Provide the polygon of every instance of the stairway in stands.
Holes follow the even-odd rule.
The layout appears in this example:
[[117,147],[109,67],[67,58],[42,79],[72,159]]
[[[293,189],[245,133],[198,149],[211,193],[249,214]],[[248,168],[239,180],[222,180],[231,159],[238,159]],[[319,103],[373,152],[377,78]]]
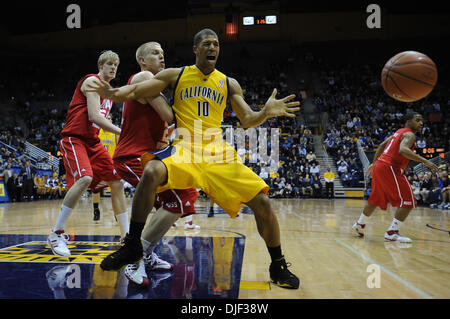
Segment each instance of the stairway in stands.
[[341,181],[338,174],[336,165],[334,159],[328,155],[323,145],[323,139],[322,135],[313,135],[314,146],[314,150],[315,154],[320,166],[320,179],[323,186],[325,186],[325,181],[323,176],[329,166],[335,176],[334,185],[334,196],[337,198],[341,198],[345,197],[345,191]]

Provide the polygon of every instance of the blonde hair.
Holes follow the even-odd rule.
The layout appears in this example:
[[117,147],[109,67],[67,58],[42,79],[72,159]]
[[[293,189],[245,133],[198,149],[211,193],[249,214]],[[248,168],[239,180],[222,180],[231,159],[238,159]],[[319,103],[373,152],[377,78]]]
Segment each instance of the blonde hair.
[[110,50],[104,50],[106,51],[102,51],[98,59],[98,67],[100,71],[100,66],[101,66],[108,61],[112,61],[116,60],[120,63],[119,55],[116,53]]
[[148,55],[151,49],[152,44],[153,45],[156,45],[161,47],[161,45],[157,42],[151,41],[153,42],[148,42],[143,44],[139,46],[136,52],[136,60],[139,65],[140,65],[139,57],[144,57]]

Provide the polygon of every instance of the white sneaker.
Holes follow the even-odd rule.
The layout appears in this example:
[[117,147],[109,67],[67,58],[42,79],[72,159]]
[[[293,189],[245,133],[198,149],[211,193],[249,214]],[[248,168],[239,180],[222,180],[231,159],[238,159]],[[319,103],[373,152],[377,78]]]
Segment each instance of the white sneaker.
[[54,255],[61,257],[68,257],[71,255],[70,251],[67,247],[66,242],[68,242],[70,237],[66,234],[63,232],[59,234],[58,234],[53,231],[51,231],[47,239],[47,242],[52,251]]
[[185,223],[184,228],[186,230],[195,230],[200,229],[200,226],[196,224],[192,223],[193,224]]
[[127,278],[132,282],[142,287],[146,287],[149,285],[149,281],[145,270],[145,265],[142,259],[139,263],[135,264],[131,264],[127,265],[124,269],[124,273]]
[[174,265],[170,263],[159,258],[157,254],[153,252],[149,255],[148,256],[145,252],[143,259],[147,268],[152,271],[166,271],[174,269]]
[[387,241],[396,241],[402,243],[411,243],[412,241],[410,238],[400,235],[398,230],[390,230],[392,231],[387,231],[384,236],[384,239]]
[[364,229],[366,225],[364,224],[359,224],[357,221],[352,227],[352,229],[356,231],[357,234],[361,237],[365,236],[364,235]]

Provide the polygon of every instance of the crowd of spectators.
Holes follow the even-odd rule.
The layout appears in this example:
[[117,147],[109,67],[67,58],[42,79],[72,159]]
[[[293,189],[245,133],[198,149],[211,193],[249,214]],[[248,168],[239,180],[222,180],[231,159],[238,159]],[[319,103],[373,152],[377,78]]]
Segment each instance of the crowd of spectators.
[[[269,156],[267,162],[258,158],[256,162],[250,160],[258,155],[246,152],[242,149],[237,149],[238,154],[243,158],[244,162],[270,186],[269,197],[280,198],[311,197],[320,198],[325,196],[325,188],[320,179],[326,171],[321,169],[315,155],[311,130],[298,122],[298,118],[279,117],[270,119],[261,126],[269,130],[279,129],[279,135],[278,139],[279,153],[278,164],[274,167],[272,162],[274,158]],[[266,75],[259,77],[253,77],[243,74],[237,74],[232,76],[238,78],[243,89],[245,99],[254,110],[262,108],[274,88],[278,88],[278,97],[283,97],[290,94],[287,83],[287,70],[284,64],[271,63]],[[224,124],[230,125],[235,128],[240,126],[236,115],[228,104],[224,114]],[[271,147],[271,141],[269,132],[267,149],[269,153]],[[301,95],[296,98],[301,101]],[[245,150],[249,149],[247,142]]]

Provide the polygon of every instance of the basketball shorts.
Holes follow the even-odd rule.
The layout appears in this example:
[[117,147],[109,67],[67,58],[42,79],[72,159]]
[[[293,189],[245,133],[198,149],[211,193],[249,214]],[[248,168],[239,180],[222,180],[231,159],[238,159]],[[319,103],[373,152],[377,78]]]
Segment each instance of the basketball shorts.
[[246,203],[253,199],[260,192],[267,194],[269,187],[262,179],[249,168],[243,164],[240,158],[232,147],[225,143],[226,147],[223,154],[230,152],[235,156],[229,161],[224,161],[212,162],[203,160],[199,162],[191,161],[179,161],[184,156],[179,152],[184,152],[179,145],[171,146],[152,154],[143,154],[141,161],[144,168],[148,161],[156,157],[164,163],[167,168],[168,174],[168,178],[166,184],[158,188],[157,192],[161,192],[169,189],[175,189],[200,188],[218,205],[233,218],[237,216],[242,204]]
[[380,161],[376,161],[373,166],[372,179],[372,191],[368,201],[369,204],[380,207],[383,211],[387,209],[387,204],[390,203],[392,207],[409,208],[417,208],[417,203],[412,188],[408,180],[404,174],[401,168],[395,167]]
[[67,190],[80,178],[84,176],[91,176],[93,179],[89,187],[93,190],[101,189],[108,186],[106,182],[114,181],[121,179],[115,170],[111,157],[107,150],[100,142],[92,146],[87,145],[84,141],[75,137],[63,137],[60,141],[60,149],[62,153],[66,172],[66,176]]
[[198,197],[198,193],[196,189],[190,188],[192,189],[179,190],[181,189],[170,189],[163,192],[157,194],[154,205],[155,209],[159,209],[161,207],[170,212],[182,215],[179,217],[185,217],[195,213],[195,209],[194,204]]
[[123,179],[129,183],[135,188],[139,182],[142,175],[143,171],[141,164],[140,158],[131,158],[129,159],[113,159],[114,167],[122,179]]
[[[168,190],[161,193],[157,194],[154,206],[157,210],[162,206],[165,210],[182,215],[179,217],[184,217],[195,213],[195,209],[194,204],[198,196],[196,189],[188,189],[184,190]],[[134,187],[137,187],[143,172],[140,158],[132,158],[128,159],[114,159],[114,167],[120,176]]]

